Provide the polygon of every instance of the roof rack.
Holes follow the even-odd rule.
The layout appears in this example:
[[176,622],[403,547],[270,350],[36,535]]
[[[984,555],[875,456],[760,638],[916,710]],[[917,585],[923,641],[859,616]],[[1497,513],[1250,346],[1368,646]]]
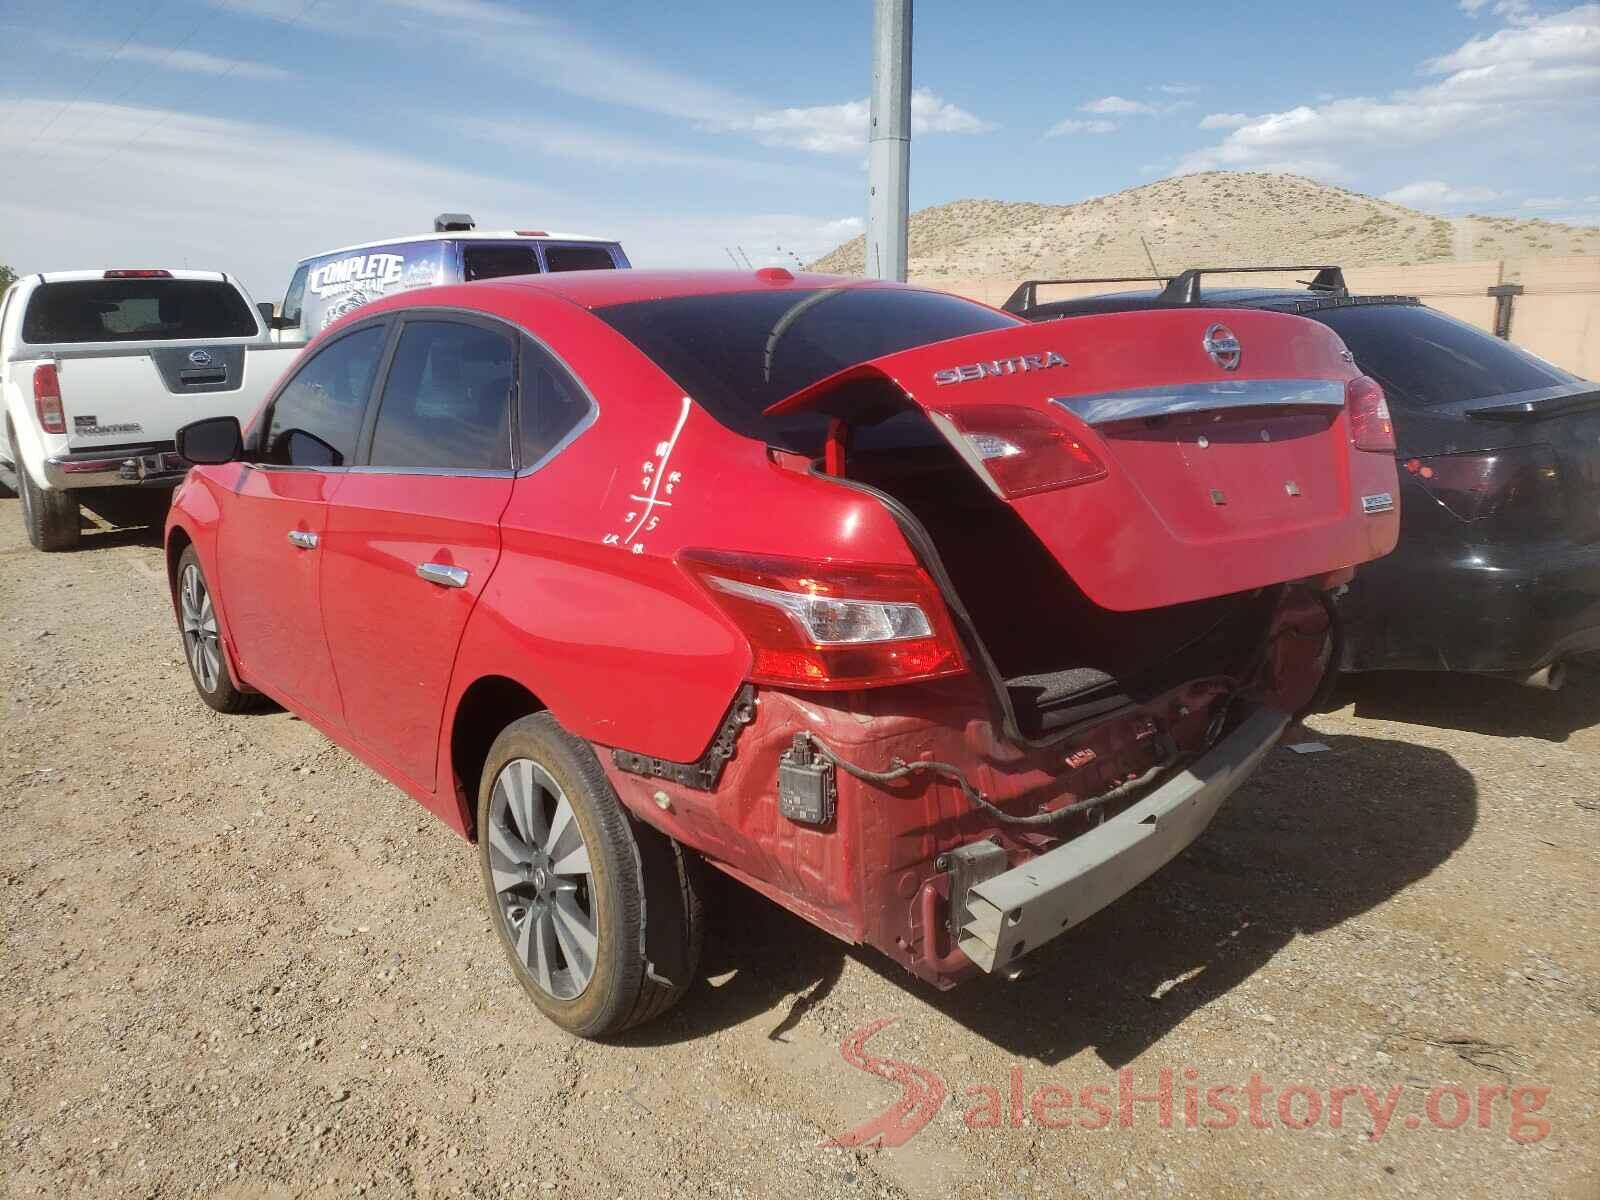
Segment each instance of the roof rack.
[[1195,305],[1202,302],[1201,277],[1205,275],[1228,274],[1282,273],[1314,270],[1315,276],[1306,283],[1308,290],[1327,296],[1349,296],[1341,266],[1326,264],[1308,265],[1189,268],[1174,276],[1121,277],[1052,279],[1029,279],[1020,284],[1001,307],[1006,311],[1021,315],[1037,306],[1037,288],[1042,285],[1151,282],[1164,284],[1159,302],[1176,305]]
[[1138,277],[1114,277],[1031,279],[1023,281],[1001,306],[1004,311],[1021,314],[1037,305],[1037,288],[1042,285],[1128,283],[1137,282],[1154,282],[1167,285],[1172,276],[1142,276]]

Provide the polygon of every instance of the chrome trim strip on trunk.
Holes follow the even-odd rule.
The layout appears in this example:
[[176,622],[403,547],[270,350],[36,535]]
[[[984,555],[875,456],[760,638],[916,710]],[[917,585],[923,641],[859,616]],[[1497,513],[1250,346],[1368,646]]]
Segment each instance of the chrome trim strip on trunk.
[[1345,405],[1345,383],[1335,380],[1267,379],[1191,383],[1123,390],[1088,395],[1052,398],[1051,402],[1075,414],[1092,427],[1118,421],[1184,413],[1256,407],[1338,409]]

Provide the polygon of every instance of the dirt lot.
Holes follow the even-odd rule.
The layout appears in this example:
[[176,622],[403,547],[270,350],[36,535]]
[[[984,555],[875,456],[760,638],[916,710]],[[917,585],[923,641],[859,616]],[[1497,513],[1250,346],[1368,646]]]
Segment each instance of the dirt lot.
[[[220,718],[195,699],[181,659],[153,535],[87,534],[81,552],[43,559],[23,542],[15,500],[0,501],[0,828],[4,969],[0,976],[0,1194],[62,1196],[920,1196],[1600,1195],[1600,789],[1600,672],[1580,672],[1560,696],[1455,678],[1364,681],[1344,709],[1311,723],[1329,753],[1277,752],[1189,852],[1151,883],[1041,953],[1030,978],[981,981],[942,996],[729,884],[704,980],[668,1019],[615,1045],[582,1044],[541,1020],[513,983],[490,932],[469,848],[405,797],[286,713]],[[906,1098],[888,1149],[828,1145]],[[1129,1092],[1154,1095],[1169,1070],[1174,1105],[1165,1127],[1157,1100],[1121,1105],[1124,1067]],[[851,1032],[886,1020],[854,1062],[840,1051]]]

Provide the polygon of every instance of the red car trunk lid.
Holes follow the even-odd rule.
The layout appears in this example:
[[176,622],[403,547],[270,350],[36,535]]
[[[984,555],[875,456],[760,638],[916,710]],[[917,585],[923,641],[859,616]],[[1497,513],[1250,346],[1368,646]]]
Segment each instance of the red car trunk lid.
[[[1097,604],[1118,611],[1159,607],[1330,572],[1389,553],[1399,532],[1393,456],[1353,449],[1344,388],[1357,374],[1338,337],[1322,325],[1279,313],[1183,309],[1097,315],[993,331],[914,348],[848,368],[779,402],[768,413],[820,410],[848,422],[880,419],[884,409],[865,398],[887,382],[926,414],[944,436],[1014,509]],[[1077,482],[1004,488],[984,464],[985,454],[1022,454],[1041,439],[1038,414],[1049,419],[1052,434],[1080,461]],[[1028,419],[1014,421],[1023,438],[994,426],[1008,410]]]

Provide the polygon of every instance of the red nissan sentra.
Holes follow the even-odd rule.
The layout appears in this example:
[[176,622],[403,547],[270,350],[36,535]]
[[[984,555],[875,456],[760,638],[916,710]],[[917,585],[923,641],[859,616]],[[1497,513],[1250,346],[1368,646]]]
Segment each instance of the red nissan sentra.
[[935,290],[769,269],[753,273],[590,272],[425,289],[367,305],[314,340],[244,432],[232,417],[193,423],[179,433],[179,452],[197,465],[175,496],[166,536],[173,594],[193,678],[205,702],[228,713],[268,696],[316,725],[477,844],[489,907],[518,979],[551,1020],[586,1037],[612,1033],[665,1011],[691,983],[702,938],[702,873],[707,862],[846,941],[871,944],[940,988],[976,971],[1014,973],[1024,956],[1136,886],[1192,841],[1319,690],[1332,654],[1331,593],[1396,542],[1394,449],[1384,397],[1327,327],[1276,312],[1140,311],[1040,325]]

